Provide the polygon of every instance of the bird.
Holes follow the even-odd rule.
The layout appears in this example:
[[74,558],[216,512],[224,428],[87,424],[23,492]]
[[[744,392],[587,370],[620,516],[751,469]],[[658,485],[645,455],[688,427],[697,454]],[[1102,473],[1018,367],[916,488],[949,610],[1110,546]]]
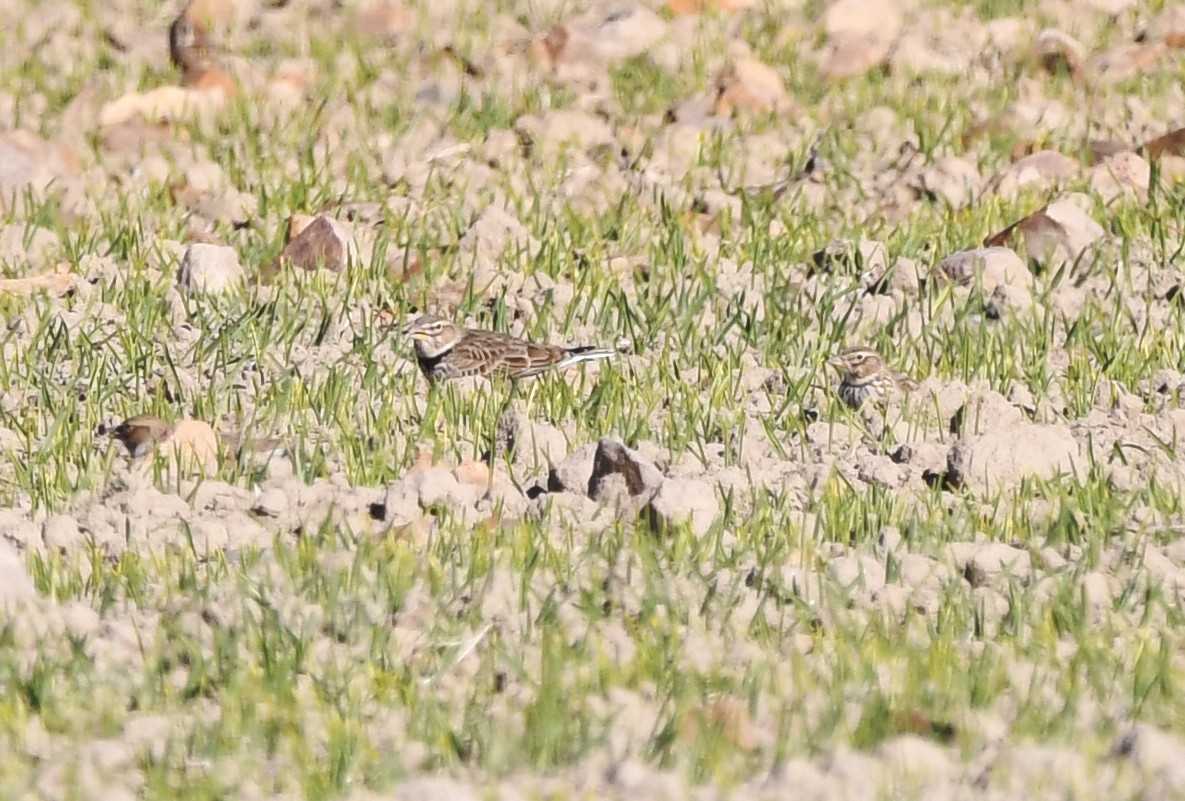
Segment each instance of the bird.
[[434,314],[423,314],[404,328],[404,334],[413,340],[417,365],[430,384],[473,376],[488,378],[503,376],[514,380],[532,377],[544,372],[563,369],[581,362],[612,358],[616,351],[590,346],[569,347],[535,343],[509,335],[485,330],[461,327],[449,320]]
[[159,445],[171,437],[174,427],[160,418],[146,414],[140,414],[127,418],[108,433],[123,444],[133,459],[146,455]]
[[[176,425],[150,414],[139,414],[128,418],[107,432],[115,439],[122,443],[128,452],[129,457],[134,460],[147,455],[170,441],[177,429]],[[279,438],[246,439],[240,434],[219,433],[216,438],[222,446],[239,457],[246,453],[265,454],[279,456],[285,453],[286,449]]]
[[919,385],[914,379],[890,369],[878,352],[868,346],[853,346],[845,349],[829,360],[829,364],[839,370],[842,377],[838,390],[839,397],[850,408],[859,409],[869,400],[878,405],[886,403],[895,395],[915,391]]

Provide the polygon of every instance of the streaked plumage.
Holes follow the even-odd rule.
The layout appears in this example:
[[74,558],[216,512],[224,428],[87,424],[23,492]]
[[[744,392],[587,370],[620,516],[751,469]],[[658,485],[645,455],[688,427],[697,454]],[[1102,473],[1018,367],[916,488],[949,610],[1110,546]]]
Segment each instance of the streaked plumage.
[[563,369],[580,362],[611,358],[615,351],[588,346],[567,347],[534,343],[505,334],[461,327],[448,320],[432,314],[424,314],[405,327],[405,334],[413,339],[418,367],[431,383],[472,376],[489,377],[500,375],[515,379],[528,378],[547,371]]
[[890,369],[879,354],[871,348],[863,346],[848,347],[828,362],[840,371],[841,377],[838,393],[842,401],[851,408],[858,409],[870,400],[875,404],[883,404],[895,395],[912,392],[918,388],[918,383],[907,376]]

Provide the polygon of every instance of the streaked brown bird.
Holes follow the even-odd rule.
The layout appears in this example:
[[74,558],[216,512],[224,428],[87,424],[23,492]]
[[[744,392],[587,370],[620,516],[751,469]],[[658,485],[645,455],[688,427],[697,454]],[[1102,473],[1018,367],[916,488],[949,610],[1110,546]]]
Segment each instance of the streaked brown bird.
[[848,347],[830,360],[829,364],[839,370],[842,379],[838,389],[839,396],[846,405],[857,410],[870,400],[878,405],[888,402],[894,395],[908,393],[917,389],[919,384],[910,377],[892,370],[875,350],[866,346]]
[[563,369],[577,363],[610,358],[616,355],[616,351],[589,346],[568,347],[535,343],[505,334],[459,326],[447,319],[426,313],[410,323],[403,332],[413,340],[418,366],[430,383],[473,376],[489,378],[500,375],[516,380],[535,376],[544,372]]

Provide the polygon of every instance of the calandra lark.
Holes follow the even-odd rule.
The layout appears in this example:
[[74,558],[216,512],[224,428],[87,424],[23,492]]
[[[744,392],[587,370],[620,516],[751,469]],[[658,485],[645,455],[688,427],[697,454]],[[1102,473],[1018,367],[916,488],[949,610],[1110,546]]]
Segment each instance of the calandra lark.
[[527,378],[552,370],[558,370],[581,362],[612,358],[616,351],[588,346],[568,347],[534,343],[501,333],[461,327],[448,320],[432,314],[424,314],[404,328],[404,333],[413,339],[418,366],[430,383],[473,376],[487,377],[504,376],[513,379]]
[[918,388],[918,383],[907,376],[890,369],[879,354],[871,348],[863,346],[848,347],[830,360],[829,364],[840,371],[842,378],[838,391],[841,400],[851,408],[858,409],[870,400],[877,405],[886,404],[894,395],[912,392]]

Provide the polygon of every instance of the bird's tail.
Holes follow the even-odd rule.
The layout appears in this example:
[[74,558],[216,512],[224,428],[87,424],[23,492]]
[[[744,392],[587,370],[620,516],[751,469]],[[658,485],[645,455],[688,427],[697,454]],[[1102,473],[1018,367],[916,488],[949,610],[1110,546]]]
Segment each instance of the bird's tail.
[[580,346],[565,349],[566,357],[555,366],[559,368],[564,368],[578,363],[613,358],[618,355],[617,351],[593,346]]

